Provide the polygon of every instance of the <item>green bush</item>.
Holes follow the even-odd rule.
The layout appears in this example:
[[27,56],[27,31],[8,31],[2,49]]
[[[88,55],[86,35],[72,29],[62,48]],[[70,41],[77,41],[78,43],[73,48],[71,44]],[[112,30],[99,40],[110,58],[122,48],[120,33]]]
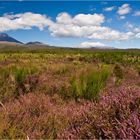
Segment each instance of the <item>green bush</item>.
[[16,89],[16,85],[14,81],[12,74],[11,76],[10,68],[6,68],[8,67],[4,68],[0,68],[0,101],[4,101],[8,98],[12,98],[10,97],[14,96],[14,93]]
[[8,67],[0,68],[0,100],[5,100],[7,98],[16,97],[20,94],[19,91],[20,88],[20,91],[24,91],[22,90],[25,89],[24,82],[28,75],[31,75],[37,72],[37,69],[33,68],[34,67],[30,68],[26,68],[25,66],[25,68],[13,66]]
[[96,70],[92,70],[94,71],[87,72],[87,74],[83,75],[85,74],[80,75],[79,79],[76,79],[74,76],[70,82],[71,88],[70,92],[71,90],[71,96],[75,98],[77,100],[78,98],[82,98],[90,100],[98,100],[99,96],[99,94],[100,90],[104,87],[107,79],[109,75],[109,70],[105,68],[106,69],[98,70],[100,71]]
[[15,79],[18,84],[22,84],[24,81],[26,77],[29,73],[28,69],[24,68],[15,68],[13,72],[14,74]]

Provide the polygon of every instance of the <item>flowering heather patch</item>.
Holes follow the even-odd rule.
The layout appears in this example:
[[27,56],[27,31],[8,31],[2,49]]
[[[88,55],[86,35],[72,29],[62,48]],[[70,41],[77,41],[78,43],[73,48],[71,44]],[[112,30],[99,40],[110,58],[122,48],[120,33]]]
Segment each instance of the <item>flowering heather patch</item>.
[[85,139],[93,138],[110,139],[115,138],[136,139],[140,138],[140,89],[135,87],[131,88],[121,87],[114,91],[110,91],[107,95],[102,95],[98,103],[82,100],[78,103],[74,101],[67,102],[63,100],[58,96],[54,98],[43,94],[36,94],[30,93],[26,95],[22,95],[17,99],[11,102],[5,104],[5,109],[3,108],[0,109],[1,112],[0,117],[0,138],[26,138],[27,136],[30,138],[56,138],[77,139],[81,138]]
[[69,124],[74,117],[78,118],[82,116],[83,112],[85,111],[87,107],[79,104],[74,101],[68,102],[70,103],[65,103],[58,97],[56,98],[41,94],[38,95],[31,93],[27,95],[21,95],[19,99],[12,102],[7,103],[5,106],[6,109],[2,108],[1,109],[2,114],[0,116],[1,119],[0,124],[5,124],[3,128],[1,128],[0,134],[1,138],[26,138],[27,134],[30,138],[56,138],[61,137],[64,131],[68,126],[69,128]]
[[138,88],[128,88],[122,87],[112,92],[111,91],[109,95],[102,96],[99,103],[95,105],[91,104],[92,108],[92,109],[85,114],[79,119],[75,119],[71,126],[65,133],[65,137],[68,138],[99,138],[103,139],[122,138],[131,138],[136,139],[140,138],[140,123],[139,125],[140,117],[140,89]]

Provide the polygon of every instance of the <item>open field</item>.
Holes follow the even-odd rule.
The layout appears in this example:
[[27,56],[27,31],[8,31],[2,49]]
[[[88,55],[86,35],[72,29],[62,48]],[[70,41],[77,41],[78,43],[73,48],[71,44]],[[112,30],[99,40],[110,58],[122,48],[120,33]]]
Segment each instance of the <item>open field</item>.
[[44,138],[53,139],[57,138],[76,139],[86,139],[95,138],[99,139],[126,138],[133,138],[137,139],[140,138],[140,50],[95,50],[90,49],[88,50],[56,48],[38,49],[37,48],[31,49],[25,49],[23,46],[23,49],[4,49],[6,48],[0,49],[0,119],[0,139],[7,139]]

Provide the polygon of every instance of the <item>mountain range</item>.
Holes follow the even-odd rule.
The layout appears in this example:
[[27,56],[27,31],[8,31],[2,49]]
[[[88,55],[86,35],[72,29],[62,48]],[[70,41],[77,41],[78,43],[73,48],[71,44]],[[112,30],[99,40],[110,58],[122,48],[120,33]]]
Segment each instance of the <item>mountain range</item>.
[[[33,46],[38,47],[36,46],[41,47],[45,47],[43,46],[51,47],[51,46],[47,44],[43,44],[42,42],[37,41],[25,43],[22,42],[17,40],[17,39],[14,38],[5,33],[0,33],[0,44],[4,44],[7,45],[7,44],[12,46],[17,45],[15,46],[19,45],[18,46],[20,45],[21,48],[21,45],[24,46],[22,45],[27,46]],[[88,49],[105,49],[107,48],[99,47],[91,47]]]
[[27,45],[46,45],[40,42],[36,41],[34,42],[29,42],[25,44]]
[[[27,46],[27,47],[34,46],[35,48],[54,47],[52,46],[47,44],[43,44],[42,42],[37,41],[25,43],[22,42],[17,40],[17,39],[14,38],[5,33],[0,33],[0,44],[1,44],[0,48],[4,48],[2,47],[6,45],[13,47],[14,46],[19,46],[19,48]],[[118,48],[108,47],[101,47],[103,46],[99,47],[100,46],[97,47],[93,46],[95,47],[91,47],[87,49],[104,49],[102,50],[108,49],[106,50],[111,49],[116,49]]]
[[[19,41],[5,33],[0,33],[0,43],[10,43],[14,44],[12,43],[19,44],[25,44],[23,42]],[[40,42],[36,41],[34,42],[29,42],[24,45],[46,45]]]

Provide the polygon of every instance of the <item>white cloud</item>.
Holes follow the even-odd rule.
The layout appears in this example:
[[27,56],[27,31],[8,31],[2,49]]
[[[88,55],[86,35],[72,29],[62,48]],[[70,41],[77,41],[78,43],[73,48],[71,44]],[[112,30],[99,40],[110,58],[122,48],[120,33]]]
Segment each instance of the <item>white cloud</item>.
[[140,32],[136,34],[136,38],[140,39]]
[[140,27],[134,27],[132,31],[135,33],[140,33]]
[[117,12],[119,15],[124,15],[130,13],[131,9],[129,4],[124,4],[120,7],[119,8]]
[[134,16],[140,16],[140,11],[135,11]]
[[109,12],[115,9],[115,6],[111,6],[113,7],[108,7],[104,8],[104,12],[105,11]]
[[0,32],[11,30],[22,29],[31,29],[33,27],[37,27],[41,30],[43,30],[44,27],[46,27],[46,25],[50,25],[51,23],[51,22],[45,15],[37,14],[29,12],[22,14],[17,14],[5,15],[2,17],[0,17]]
[[128,40],[134,38],[135,34],[131,31],[125,32],[120,32],[120,31],[101,25],[105,22],[105,18],[104,15],[100,14],[78,14],[74,16],[72,16],[65,12],[63,13],[58,14],[55,21],[53,21],[49,18],[44,15],[27,12],[29,13],[17,14],[5,14],[4,16],[0,17],[0,32],[9,31],[7,30],[27,29],[31,29],[32,27],[36,27],[42,30],[46,27],[48,27],[49,32],[54,36],[61,37],[78,37],[91,39],[95,39],[113,41],[117,41]]
[[126,18],[124,17],[126,16],[120,16],[119,19],[121,19],[121,20]]
[[135,26],[132,24],[128,22],[123,26],[127,29],[125,30],[129,30],[127,31],[132,32],[134,37],[132,38],[140,39],[140,26]]
[[57,17],[56,19],[57,23],[62,24],[75,24],[80,26],[89,25],[99,25],[104,22],[105,18],[102,14],[79,14],[73,17],[72,17],[67,13],[63,12],[65,13],[60,13]]
[[103,48],[107,46],[107,45],[104,44],[99,42],[83,42],[79,44],[78,47],[79,48],[90,48],[94,47]]
[[49,26],[49,30],[53,36],[62,37],[82,37],[92,39],[110,40],[126,40],[130,38],[131,36],[131,34],[117,31],[118,30],[110,29],[112,28],[102,26],[101,23],[105,22],[105,18],[103,15],[99,14],[92,14],[94,15],[86,14],[79,14],[73,17],[72,17],[67,13],[60,13],[56,18],[56,22],[54,22]]
[[58,16],[56,18],[57,23],[62,24],[71,24],[72,22],[72,17],[67,13],[62,13],[58,14]]
[[127,29],[130,30],[134,28],[134,25],[129,22],[125,22],[127,23],[123,26]]

